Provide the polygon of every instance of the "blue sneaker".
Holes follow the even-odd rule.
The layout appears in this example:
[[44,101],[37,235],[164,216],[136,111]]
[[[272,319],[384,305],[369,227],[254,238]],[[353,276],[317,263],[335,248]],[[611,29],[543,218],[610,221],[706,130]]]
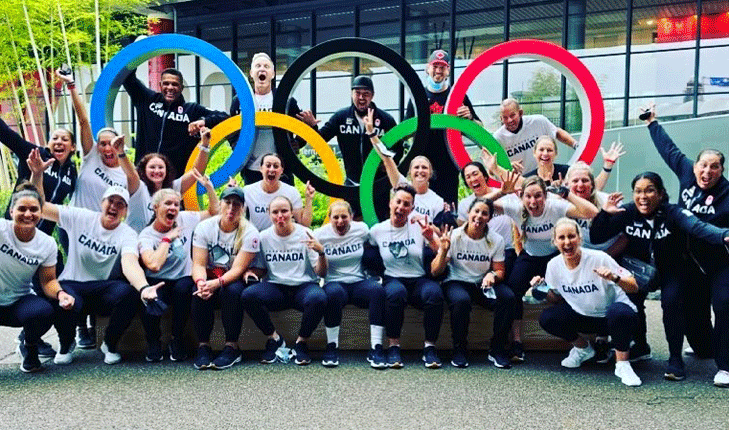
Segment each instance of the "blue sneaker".
[[37,372],[42,370],[42,365],[39,358],[38,345],[28,345],[23,342],[18,345],[18,351],[22,358],[22,361],[20,366],[20,370],[25,373],[30,373]]
[[453,349],[453,354],[451,362],[452,366],[459,368],[465,368],[469,366],[467,354],[467,350],[462,347],[457,347]]
[[521,363],[525,361],[525,355],[522,343],[514,341],[512,345],[510,352],[510,362]]
[[294,348],[295,358],[294,362],[298,365],[307,365],[311,363],[311,359],[306,342],[300,341],[296,342]]
[[423,353],[422,359],[424,363],[425,367],[433,369],[441,368],[442,364],[438,356],[437,355],[435,346],[428,346],[424,348]]
[[502,369],[511,369],[511,362],[509,358],[503,353],[495,352],[491,352],[488,356],[488,360],[492,362],[495,367]]
[[146,356],[145,357],[146,362],[161,362],[163,358],[161,343],[158,341],[154,342],[148,343]]
[[387,363],[382,345],[376,345],[374,349],[370,349],[369,353],[367,357],[367,360],[370,364],[372,368],[379,369],[384,369],[388,367],[388,363]]
[[404,367],[404,365],[401,357],[400,346],[396,345],[392,345],[387,350],[387,366],[390,368],[394,368],[398,369]]
[[338,349],[334,342],[328,343],[325,351],[322,357],[322,365],[326,367],[335,367],[339,365]]
[[666,370],[664,374],[664,379],[672,381],[680,381],[685,379],[686,375],[685,373],[683,360],[679,357],[677,358],[669,358],[668,365]]
[[207,369],[211,367],[212,359],[212,351],[209,345],[200,345],[197,350],[197,354],[194,361],[193,365],[195,369],[200,370]]
[[280,347],[285,347],[285,342],[283,337],[279,337],[278,341],[270,338],[267,340],[264,353],[262,355],[260,362],[264,364],[271,364],[277,361],[276,352]]
[[231,347],[233,346],[226,345],[222,351],[212,362],[210,367],[213,369],[222,370],[227,369],[240,362],[241,360],[241,353],[238,349]]

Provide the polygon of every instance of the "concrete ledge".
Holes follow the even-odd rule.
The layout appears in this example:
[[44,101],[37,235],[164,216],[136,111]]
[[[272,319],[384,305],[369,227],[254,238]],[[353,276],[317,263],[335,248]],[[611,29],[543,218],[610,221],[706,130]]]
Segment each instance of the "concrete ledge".
[[[562,351],[570,349],[570,344],[543,331],[538,323],[539,316],[547,304],[530,304],[524,303],[523,342],[526,350]],[[340,349],[349,350],[369,350],[370,344],[368,310],[349,305],[344,308],[340,332]],[[492,312],[475,305],[472,311],[468,337],[469,349],[476,350],[487,350],[492,333]],[[423,344],[423,312],[408,306],[405,312],[401,341],[402,348],[406,350],[421,349]],[[277,330],[290,345],[295,339],[301,322],[301,313],[294,310],[271,312],[271,318]],[[146,352],[146,343],[140,318],[136,317],[122,338],[117,349],[122,352]],[[266,339],[246,314],[238,344],[242,350],[263,350]],[[452,343],[450,325],[450,315],[446,306],[437,348],[442,349],[452,349]],[[327,344],[323,321],[314,332],[309,342],[310,350],[323,350]],[[213,349],[222,349],[224,342],[224,334],[219,311],[216,311],[216,319],[211,341]],[[197,344],[191,322],[188,322],[185,338],[186,345],[193,351]],[[169,340],[171,319],[169,312],[162,320],[162,340],[164,344]],[[101,344],[108,317],[97,317],[97,345]]]

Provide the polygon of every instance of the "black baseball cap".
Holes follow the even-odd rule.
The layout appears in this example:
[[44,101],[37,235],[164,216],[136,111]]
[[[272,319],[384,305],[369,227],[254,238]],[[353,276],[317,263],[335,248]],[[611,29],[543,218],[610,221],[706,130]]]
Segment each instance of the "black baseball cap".
[[352,82],[351,89],[365,89],[370,91],[374,93],[374,86],[372,80],[367,76],[361,75],[354,78]]

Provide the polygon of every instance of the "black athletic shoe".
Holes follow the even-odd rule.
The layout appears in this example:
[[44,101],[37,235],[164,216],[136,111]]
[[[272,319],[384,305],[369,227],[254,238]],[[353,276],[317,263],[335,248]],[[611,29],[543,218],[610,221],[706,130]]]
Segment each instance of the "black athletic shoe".
[[[50,344],[46,342],[42,339],[39,339],[37,343],[39,357],[44,358],[52,358],[56,356],[56,352]],[[25,334],[24,330],[21,330],[18,336],[18,341],[21,345],[25,340]]]
[[630,348],[629,353],[629,361],[632,362],[643,361],[652,359],[652,355],[650,347],[647,343],[643,344],[635,344]]
[[174,362],[179,362],[183,361],[187,359],[187,353],[184,348],[182,342],[177,339],[172,338],[168,347],[170,360]]
[[209,345],[202,345],[198,347],[196,356],[193,364],[194,368],[198,370],[202,370],[210,368],[212,364],[212,351]]
[[285,342],[283,337],[279,337],[279,340],[277,341],[271,338],[268,339],[266,343],[265,350],[260,361],[264,364],[270,364],[275,362],[277,358],[276,355],[276,351],[280,348],[285,346]]
[[368,356],[367,355],[367,360],[373,368],[378,369],[384,369],[388,367],[388,365],[382,345],[376,345],[374,349],[370,349]]
[[294,360],[297,365],[307,365],[311,363],[311,359],[306,342],[300,341],[296,342],[294,348],[295,360]]
[[510,361],[516,363],[521,363],[525,361],[525,355],[522,342],[513,342],[510,352]]
[[86,327],[77,327],[77,334],[76,343],[78,348],[83,349],[96,349],[96,342],[94,334],[94,330]]
[[28,345],[24,343],[19,344],[19,351],[22,358],[22,362],[20,366],[20,370],[25,373],[30,373],[37,372],[42,370],[42,365],[39,358],[39,354],[37,345]]
[[685,373],[683,360],[679,357],[677,358],[669,358],[668,365],[666,370],[664,374],[664,379],[672,381],[681,381],[685,379],[686,375]]
[[451,362],[452,366],[459,368],[465,368],[469,366],[468,355],[466,349],[461,347],[457,347],[453,349],[453,354]]
[[400,346],[394,345],[388,348],[386,353],[387,357],[387,367],[392,368],[398,369],[404,367],[404,365],[401,357]]
[[159,341],[155,342],[148,343],[147,348],[147,352],[145,358],[146,362],[161,362],[163,358],[161,345]]
[[339,359],[337,345],[333,342],[328,343],[325,351],[322,357],[322,365],[326,367],[335,367],[339,365]]
[[428,346],[424,348],[423,353],[422,359],[424,363],[425,367],[432,369],[441,368],[442,364],[437,354],[435,346]]
[[502,369],[511,369],[511,362],[509,358],[503,353],[491,352],[488,356],[488,360],[492,362],[495,367]]
[[210,367],[214,369],[221,370],[229,368],[241,361],[241,351],[228,345],[226,345],[222,351],[212,362]]

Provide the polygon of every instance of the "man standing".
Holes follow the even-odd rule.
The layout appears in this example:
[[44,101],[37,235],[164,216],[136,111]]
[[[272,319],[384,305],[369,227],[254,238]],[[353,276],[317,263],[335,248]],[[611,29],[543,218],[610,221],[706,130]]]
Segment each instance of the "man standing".
[[[374,109],[374,132],[379,138],[396,125],[394,118],[386,112],[376,107],[373,101],[374,93],[373,81],[367,76],[359,75],[352,81],[351,90],[352,105],[338,110],[318,131],[324,140],[328,141],[336,136],[344,164],[347,179],[346,183],[352,185],[359,185],[364,163],[372,148],[370,138],[366,133],[363,119],[368,113],[368,109]],[[387,218],[387,209],[389,182],[385,187],[377,186],[374,191],[377,212],[380,219]],[[313,127],[319,122],[310,111],[304,111],[296,117]],[[356,214],[361,214],[359,201],[350,202]],[[395,152],[398,160],[402,152],[402,148],[398,147]],[[380,172],[377,177],[385,177]],[[385,195],[384,199],[377,198]]]
[[136,76],[134,72],[127,77],[123,84],[137,110],[138,122],[135,143],[135,159],[139,160],[148,153],[160,153],[168,157],[175,168],[178,178],[184,173],[187,162],[199,140],[198,134],[201,127],[212,128],[229,116],[224,112],[210,110],[196,103],[186,102],[182,96],[183,84],[182,74],[177,69],[167,68],[161,74],[161,92],[156,92],[146,87]]
[[508,98],[501,102],[500,114],[502,125],[493,135],[503,147],[512,162],[521,162],[523,172],[531,172],[537,168],[537,163],[533,153],[533,149],[539,137],[546,135],[562,142],[573,149],[577,147],[577,142],[569,133],[553,124],[543,115],[524,115],[519,103],[514,98]]
[[[424,155],[430,160],[438,179],[430,181],[430,187],[434,192],[443,198],[445,202],[454,203],[458,201],[459,170],[452,158],[448,148],[444,130],[431,130],[428,147],[419,149],[415,155]],[[429,58],[426,70],[427,75],[425,91],[427,95],[431,114],[439,114],[443,113],[450,90],[448,78],[450,74],[449,54],[443,50],[439,49],[432,52]],[[468,97],[465,95],[463,104],[457,109],[457,116],[481,123]],[[412,101],[408,106],[406,117],[410,118],[416,115]]]

